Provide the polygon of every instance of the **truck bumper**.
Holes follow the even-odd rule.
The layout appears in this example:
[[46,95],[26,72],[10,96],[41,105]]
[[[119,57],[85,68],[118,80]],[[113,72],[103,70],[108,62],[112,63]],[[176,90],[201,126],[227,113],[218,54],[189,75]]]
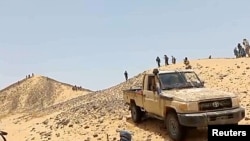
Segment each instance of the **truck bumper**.
[[221,111],[209,112],[204,113],[188,114],[178,114],[178,118],[181,125],[191,127],[205,127],[208,125],[216,125],[231,124],[235,124],[237,123],[245,117],[245,109],[243,108],[237,108],[235,109],[225,110]]

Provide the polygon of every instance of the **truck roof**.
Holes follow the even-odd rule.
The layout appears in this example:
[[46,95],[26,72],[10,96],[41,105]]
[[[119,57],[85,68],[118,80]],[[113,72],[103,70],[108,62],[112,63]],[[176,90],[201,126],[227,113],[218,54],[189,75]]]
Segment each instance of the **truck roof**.
[[[159,70],[159,74],[169,73],[180,72],[194,72],[194,70],[190,69],[183,69],[179,70],[178,69],[174,70]],[[146,73],[148,74],[153,74],[153,70],[148,72]]]

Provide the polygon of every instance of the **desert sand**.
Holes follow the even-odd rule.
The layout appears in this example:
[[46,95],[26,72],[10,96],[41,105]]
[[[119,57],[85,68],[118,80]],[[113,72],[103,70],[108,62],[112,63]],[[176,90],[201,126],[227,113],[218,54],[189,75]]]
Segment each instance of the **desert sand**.
[[[14,84],[0,92],[1,107],[0,120],[0,129],[8,132],[7,141],[115,141],[119,140],[119,130],[125,130],[130,131],[133,135],[133,141],[170,141],[165,129],[162,121],[155,119],[145,119],[141,124],[135,124],[132,122],[128,108],[124,103],[122,97],[122,90],[127,89],[133,86],[140,86],[142,82],[142,76],[144,69],[142,73],[130,78],[127,82],[123,82],[113,87],[98,91],[93,91],[86,89],[79,91],[73,91],[71,85],[59,82],[47,77],[36,75],[32,78],[26,79]],[[195,70],[201,79],[205,81],[205,87],[237,93],[241,99],[241,106],[246,107],[246,118],[239,123],[242,124],[250,124],[250,58],[240,58],[236,59],[230,58],[210,59],[190,60],[193,70]],[[206,130],[188,130],[187,141],[206,141]],[[180,63],[163,66],[159,69],[165,70],[180,69],[184,69],[184,65],[181,61]]]

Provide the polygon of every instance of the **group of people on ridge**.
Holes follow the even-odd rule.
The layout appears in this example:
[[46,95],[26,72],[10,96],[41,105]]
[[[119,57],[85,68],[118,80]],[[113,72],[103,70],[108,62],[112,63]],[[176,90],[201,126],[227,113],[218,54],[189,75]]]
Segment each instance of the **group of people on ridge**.
[[243,39],[242,46],[241,43],[238,43],[237,47],[234,48],[234,55],[237,57],[235,58],[250,57],[250,48],[249,41],[247,39]]
[[[185,70],[186,69],[192,69],[192,65],[191,67],[190,62],[186,56],[184,59]],[[169,59],[167,55],[164,55],[165,65],[165,66],[169,65]],[[157,55],[156,60],[158,67],[162,66],[161,65],[161,60],[159,56],[158,57]],[[126,82],[128,79],[128,72],[125,70],[124,74]],[[172,64],[176,64],[176,58],[174,56],[170,56],[172,57]],[[211,56],[208,58],[211,59]]]
[[[186,69],[191,69],[192,68],[189,61],[187,57],[185,57],[184,60],[184,64]],[[165,66],[169,65],[168,60],[169,62],[169,59],[167,55],[164,55],[165,65]],[[160,57],[158,55],[156,58],[156,61],[159,68],[161,66],[160,62],[161,63]],[[172,64],[176,64],[176,58],[174,56],[170,56],[172,57]]]
[[[166,54],[165,56],[164,54],[165,66],[169,65],[169,58]],[[162,66],[161,65],[161,60],[159,56],[158,57],[157,55],[156,60],[158,67]],[[175,64],[176,62],[176,58],[174,56],[170,56],[172,57],[172,64]]]

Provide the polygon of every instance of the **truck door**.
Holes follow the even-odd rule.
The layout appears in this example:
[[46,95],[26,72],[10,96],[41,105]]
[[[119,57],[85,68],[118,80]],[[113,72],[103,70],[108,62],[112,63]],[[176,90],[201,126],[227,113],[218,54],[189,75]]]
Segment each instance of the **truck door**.
[[158,114],[159,108],[159,100],[158,102],[159,98],[158,95],[156,91],[154,91],[152,90],[156,88],[153,87],[154,79],[154,75],[149,75],[145,78],[144,83],[144,88],[143,93],[144,97],[144,101],[143,105],[145,110],[150,113],[157,114]]

